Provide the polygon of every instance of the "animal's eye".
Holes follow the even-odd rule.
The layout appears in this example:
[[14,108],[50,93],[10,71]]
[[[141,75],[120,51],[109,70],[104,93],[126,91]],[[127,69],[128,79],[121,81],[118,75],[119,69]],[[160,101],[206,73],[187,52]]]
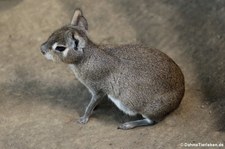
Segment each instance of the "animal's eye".
[[54,49],[61,52],[65,50],[67,48],[63,46],[58,46]]

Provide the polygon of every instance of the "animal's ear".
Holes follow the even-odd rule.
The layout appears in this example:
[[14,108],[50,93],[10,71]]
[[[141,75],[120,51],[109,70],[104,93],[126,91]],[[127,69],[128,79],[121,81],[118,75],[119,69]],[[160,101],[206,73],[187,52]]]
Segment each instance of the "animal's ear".
[[87,31],[88,29],[88,24],[86,18],[84,17],[81,9],[76,9],[73,16],[71,23],[71,25],[78,26],[82,28]]

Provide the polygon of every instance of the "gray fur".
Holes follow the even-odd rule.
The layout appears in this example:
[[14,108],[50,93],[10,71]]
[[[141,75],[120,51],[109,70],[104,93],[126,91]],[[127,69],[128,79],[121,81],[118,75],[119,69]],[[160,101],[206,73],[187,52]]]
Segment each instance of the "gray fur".
[[[83,22],[79,22],[67,25],[55,31],[41,47],[41,49],[44,54],[50,52],[59,57],[62,62],[69,64],[78,79],[88,88],[92,95],[91,101],[87,107],[84,115],[78,120],[82,123],[86,123],[94,108],[100,101],[105,96],[111,97],[112,100],[118,101],[117,106],[126,113],[131,115],[140,114],[145,118],[143,120],[130,122],[121,125],[120,129],[128,129],[140,126],[153,124],[153,121],[157,122],[161,120],[169,113],[175,110],[179,105],[183,97],[185,88],[184,85],[184,77],[178,65],[170,58],[165,54],[156,49],[146,47],[142,45],[130,45],[132,44],[118,46],[106,45],[98,45],[93,43],[88,37],[86,33],[87,26],[84,28],[83,24],[87,25],[87,23],[81,11],[77,10],[82,15],[78,15],[84,19],[76,19]],[[65,46],[69,49],[66,57],[62,54],[63,52],[54,51],[51,49],[52,45],[56,42]],[[78,47],[72,47],[76,45],[71,43],[71,39],[75,44],[75,40],[79,40]],[[80,47],[80,51],[76,48]]]

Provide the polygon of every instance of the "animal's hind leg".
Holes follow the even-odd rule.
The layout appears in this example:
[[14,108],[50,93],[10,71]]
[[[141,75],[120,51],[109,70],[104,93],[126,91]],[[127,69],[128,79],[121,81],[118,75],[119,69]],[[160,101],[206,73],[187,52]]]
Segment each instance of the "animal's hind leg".
[[154,123],[156,122],[148,118],[145,118],[141,120],[137,120],[124,123],[119,126],[118,129],[129,130],[127,129],[132,129],[132,128],[144,126],[152,125],[156,124]]

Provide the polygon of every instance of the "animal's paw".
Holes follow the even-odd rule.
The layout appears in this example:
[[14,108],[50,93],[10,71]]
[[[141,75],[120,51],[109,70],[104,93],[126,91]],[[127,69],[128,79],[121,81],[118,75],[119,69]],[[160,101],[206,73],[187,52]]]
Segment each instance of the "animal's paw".
[[128,122],[123,124],[122,124],[118,126],[118,129],[126,130],[134,128],[135,126]]
[[89,118],[84,116],[80,117],[81,118],[77,121],[81,124],[86,124],[88,122]]

